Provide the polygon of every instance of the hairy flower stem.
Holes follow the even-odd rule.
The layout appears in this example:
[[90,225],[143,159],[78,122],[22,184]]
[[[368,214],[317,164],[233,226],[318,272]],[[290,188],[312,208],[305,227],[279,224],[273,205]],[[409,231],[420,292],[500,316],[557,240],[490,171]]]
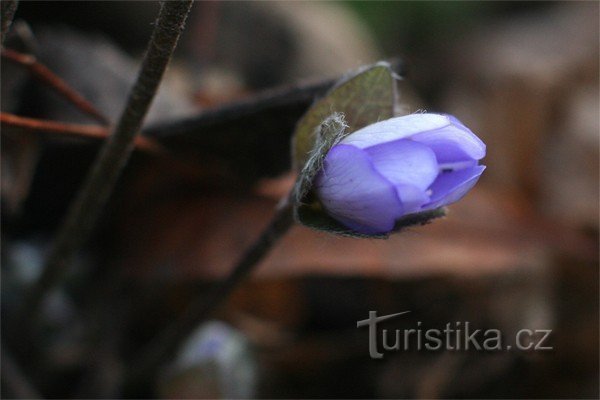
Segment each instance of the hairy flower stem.
[[74,254],[89,236],[100,214],[108,200],[121,173],[133,149],[136,136],[139,131],[173,53],[191,7],[193,1],[166,1],[161,4],[161,9],[136,81],[131,91],[127,102],[117,126],[102,148],[84,183],[70,207],[63,224],[60,228],[40,277],[28,293],[17,317],[17,327],[27,330],[34,321],[41,304],[48,292],[59,283],[66,271]]
[[206,295],[201,295],[194,299],[178,320],[155,338],[128,369],[129,376],[127,380],[130,384],[135,384],[141,380],[150,378],[154,373],[157,367],[167,360],[169,356],[173,355],[183,340],[187,338],[198,325],[208,317],[254,269],[275,244],[288,230],[294,222],[291,198],[286,198],[276,212],[271,221],[254,244],[246,251],[235,265],[226,279],[222,281]]

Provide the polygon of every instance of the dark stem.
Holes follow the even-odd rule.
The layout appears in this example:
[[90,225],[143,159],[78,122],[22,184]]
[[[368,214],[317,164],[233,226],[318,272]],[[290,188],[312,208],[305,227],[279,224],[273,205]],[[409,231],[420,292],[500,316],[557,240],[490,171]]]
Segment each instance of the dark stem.
[[130,384],[135,384],[153,375],[157,368],[173,354],[181,344],[201,322],[207,319],[211,314],[254,269],[273,246],[288,230],[294,222],[291,202],[286,198],[277,210],[270,223],[263,231],[261,235],[257,240],[243,255],[235,265],[226,279],[217,284],[207,295],[201,295],[194,299],[178,320],[157,336],[141,353],[126,371],[129,375],[126,380]]
[[1,363],[1,382],[3,386],[3,393],[6,397],[5,389],[9,396],[14,396],[14,398],[33,399],[38,399],[42,398],[40,395],[20,369],[16,364],[12,357],[7,351],[7,350],[3,344],[0,352],[2,352]]
[[136,81],[132,89],[121,117],[113,133],[102,147],[98,156],[86,179],[69,209],[63,224],[60,228],[41,275],[29,292],[18,315],[17,321],[27,324],[34,321],[40,305],[47,294],[62,278],[73,255],[90,234],[114,187],[116,182],[130,155],[134,146],[134,141],[158,88],[165,70],[170,60],[193,2],[189,1],[166,1],[161,4],[161,9]]
[[13,20],[18,4],[18,0],[3,0],[0,2],[1,8],[1,31],[0,46],[3,46],[4,42]]

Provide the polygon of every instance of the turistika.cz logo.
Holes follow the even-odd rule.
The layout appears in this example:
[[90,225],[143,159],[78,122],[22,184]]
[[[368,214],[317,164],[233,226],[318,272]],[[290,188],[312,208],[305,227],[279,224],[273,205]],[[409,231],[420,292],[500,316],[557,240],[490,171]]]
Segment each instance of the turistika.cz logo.
[[499,351],[515,349],[521,351],[543,351],[554,350],[548,343],[552,330],[548,329],[521,329],[517,331],[511,343],[504,343],[502,332],[498,329],[473,329],[469,321],[462,321],[448,322],[443,329],[430,328],[426,329],[422,327],[422,322],[418,320],[416,328],[389,331],[385,329],[378,330],[377,324],[383,321],[409,313],[408,311],[382,316],[377,316],[377,311],[369,311],[369,318],[357,322],[357,327],[369,326],[369,353],[371,358],[380,359],[384,357],[383,351],[395,351],[418,350],[435,351],[439,350],[456,351]]

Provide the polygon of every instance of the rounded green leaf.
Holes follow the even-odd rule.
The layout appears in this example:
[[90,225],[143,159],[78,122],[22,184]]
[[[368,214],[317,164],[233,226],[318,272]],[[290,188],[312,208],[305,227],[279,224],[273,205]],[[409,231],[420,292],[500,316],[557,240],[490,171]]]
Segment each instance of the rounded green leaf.
[[393,117],[397,98],[395,76],[388,62],[379,62],[341,80],[322,98],[316,101],[299,121],[292,139],[292,155],[293,165],[296,170],[301,170],[308,159],[316,141],[316,133],[321,123],[329,116],[335,113],[343,114],[347,127],[347,132],[350,133],[375,122]]

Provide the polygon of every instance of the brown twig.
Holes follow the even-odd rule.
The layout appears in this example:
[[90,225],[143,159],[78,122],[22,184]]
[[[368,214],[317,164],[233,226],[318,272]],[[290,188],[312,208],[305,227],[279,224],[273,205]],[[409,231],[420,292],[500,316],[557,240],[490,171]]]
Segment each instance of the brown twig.
[[0,46],[3,46],[6,37],[9,29],[12,23],[16,10],[18,6],[18,1],[14,0],[4,0],[0,2],[1,10],[1,31]]
[[184,1],[166,1],[161,3],[161,8],[139,73],[117,126],[102,148],[87,177],[71,206],[54,242],[40,277],[29,291],[18,314],[17,321],[27,332],[34,322],[41,303],[47,294],[62,278],[74,254],[90,234],[114,187],[117,180],[133,149],[134,141],[158,88],[184,26],[192,4],[191,0]]
[[[96,125],[78,124],[59,122],[47,120],[23,117],[8,113],[0,113],[0,125],[4,128],[11,127],[18,128],[22,128],[33,132],[48,133],[100,140],[108,138],[110,134],[110,130],[102,126]],[[165,151],[162,146],[152,139],[142,136],[136,136],[134,140],[135,147],[140,150],[146,151],[152,153],[161,153]]]
[[32,399],[38,399],[42,398],[40,395],[14,361],[12,357],[7,351],[7,350],[3,344],[0,352],[2,352],[1,363],[1,381],[7,392],[15,398]]
[[2,49],[2,57],[9,61],[27,68],[34,77],[40,81],[46,84],[70,102],[81,111],[89,115],[104,125],[109,125],[109,119],[94,107],[92,103],[87,100],[79,93],[61,78],[54,73],[44,65],[37,61],[35,56],[21,53],[10,49]]
[[171,356],[196,327],[209,316],[254,269],[267,253],[272,249],[274,244],[286,233],[293,224],[293,216],[291,198],[286,198],[273,217],[270,223],[263,231],[261,235],[257,240],[242,256],[234,266],[227,278],[214,287],[206,296],[201,295],[194,299],[177,321],[172,325],[159,334],[141,353],[126,371],[129,375],[127,379],[129,384],[135,384],[146,378],[151,377],[158,367]]

